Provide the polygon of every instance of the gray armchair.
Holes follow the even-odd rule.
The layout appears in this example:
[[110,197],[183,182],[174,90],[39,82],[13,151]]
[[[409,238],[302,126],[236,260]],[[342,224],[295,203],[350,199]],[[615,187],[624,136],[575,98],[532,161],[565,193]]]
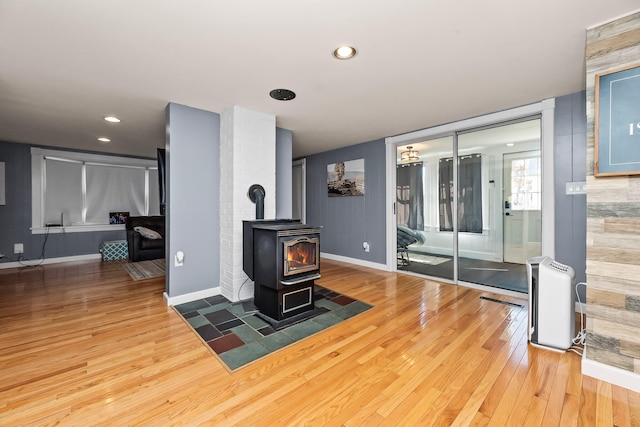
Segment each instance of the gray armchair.
[[415,243],[424,241],[422,237],[418,232],[407,227],[401,225],[397,225],[397,258],[398,266],[401,267],[409,265],[410,263],[409,255],[408,250],[408,246]]

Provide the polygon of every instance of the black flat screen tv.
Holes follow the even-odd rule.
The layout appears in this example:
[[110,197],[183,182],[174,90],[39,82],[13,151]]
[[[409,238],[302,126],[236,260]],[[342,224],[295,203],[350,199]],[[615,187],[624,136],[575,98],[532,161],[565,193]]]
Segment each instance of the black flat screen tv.
[[166,150],[161,148],[157,148],[158,174],[159,196],[160,205],[159,209],[161,215],[165,215],[166,209]]

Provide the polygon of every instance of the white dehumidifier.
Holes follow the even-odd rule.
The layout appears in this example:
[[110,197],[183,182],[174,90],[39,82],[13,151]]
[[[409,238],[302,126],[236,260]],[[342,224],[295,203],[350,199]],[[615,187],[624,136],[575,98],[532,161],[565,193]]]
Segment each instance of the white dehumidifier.
[[529,287],[528,338],[532,345],[554,350],[565,351],[571,347],[575,332],[575,289],[574,285],[575,273],[571,267],[557,262],[547,256],[531,258],[527,261],[528,283]]

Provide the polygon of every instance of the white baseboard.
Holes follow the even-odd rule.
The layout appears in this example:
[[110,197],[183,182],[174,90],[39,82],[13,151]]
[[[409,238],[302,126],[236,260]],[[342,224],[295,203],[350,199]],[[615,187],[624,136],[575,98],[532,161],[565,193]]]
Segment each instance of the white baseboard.
[[33,266],[48,264],[53,264],[67,262],[90,260],[101,259],[101,253],[91,254],[73,256],[65,257],[51,258],[47,258],[43,260],[29,260],[17,262],[0,263],[0,269],[4,269],[11,268]]
[[165,291],[163,294],[164,298],[168,306],[172,306],[182,304],[201,299],[207,298],[221,294],[221,287],[216,287],[181,295],[173,297],[169,297]]
[[582,361],[582,374],[631,390],[637,393],[640,393],[640,375],[630,371],[625,370],[588,359],[586,358],[587,348],[585,345]]
[[321,257],[324,258],[348,263],[357,265],[376,269],[385,271],[389,271],[386,264],[381,264],[363,260],[331,254],[321,252]]

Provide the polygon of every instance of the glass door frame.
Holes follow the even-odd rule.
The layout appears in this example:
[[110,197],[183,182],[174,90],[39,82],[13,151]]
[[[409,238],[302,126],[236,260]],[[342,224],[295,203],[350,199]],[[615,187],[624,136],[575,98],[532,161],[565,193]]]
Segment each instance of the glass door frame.
[[[452,136],[454,157],[457,153],[457,134],[471,130],[537,115],[541,116],[542,188],[542,234],[541,253],[554,259],[555,237],[554,176],[553,153],[555,97],[540,102],[447,124],[391,137],[385,138],[386,150],[386,203],[387,207],[386,224],[387,251],[386,266],[388,271],[397,271],[396,248],[396,227],[395,202],[396,194],[396,169],[397,147],[421,139],[430,139],[445,136]],[[453,283],[471,287],[486,288],[482,286],[466,282],[458,282],[458,256],[457,221],[454,221],[454,237],[453,241],[454,261],[454,278]],[[458,201],[457,190],[454,194],[454,218],[457,218]],[[454,162],[454,178],[457,186],[457,162]],[[437,278],[441,281],[449,283],[449,280]]]

